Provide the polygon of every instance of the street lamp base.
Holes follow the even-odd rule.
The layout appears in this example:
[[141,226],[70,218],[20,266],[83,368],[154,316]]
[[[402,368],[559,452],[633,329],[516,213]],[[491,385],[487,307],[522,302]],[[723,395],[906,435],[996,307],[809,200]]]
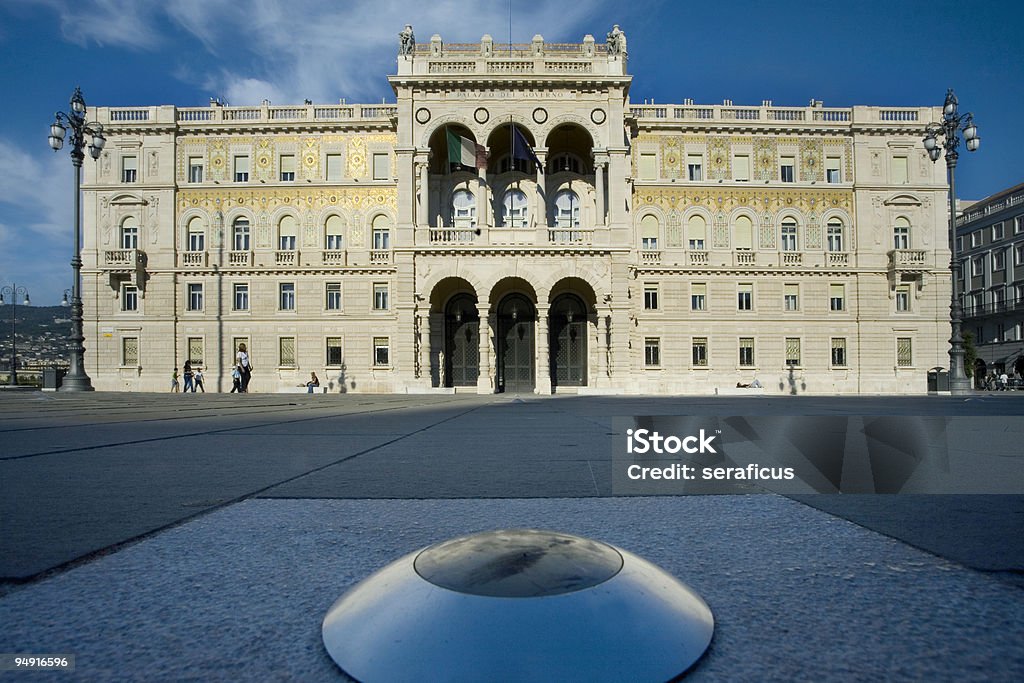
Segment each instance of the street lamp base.
[[59,391],[64,392],[86,392],[95,390],[91,383],[91,379],[85,373],[76,376],[68,375],[63,378]]
[[949,380],[949,386],[951,395],[965,395],[973,393],[971,379],[966,377],[949,378]]

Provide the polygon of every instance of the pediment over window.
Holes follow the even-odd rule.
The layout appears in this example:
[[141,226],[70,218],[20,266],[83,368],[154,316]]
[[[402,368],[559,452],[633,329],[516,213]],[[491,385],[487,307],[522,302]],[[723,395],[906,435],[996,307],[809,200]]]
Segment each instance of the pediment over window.
[[110,204],[116,206],[140,206],[149,204],[141,195],[127,193],[123,193],[110,198]]
[[897,194],[885,200],[884,203],[887,206],[922,206],[922,201],[914,195],[908,194]]

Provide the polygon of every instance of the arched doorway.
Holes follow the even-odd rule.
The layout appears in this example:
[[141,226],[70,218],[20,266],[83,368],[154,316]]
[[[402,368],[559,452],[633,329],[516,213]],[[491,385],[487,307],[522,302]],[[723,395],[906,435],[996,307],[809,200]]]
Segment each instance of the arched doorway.
[[476,297],[464,293],[451,297],[445,308],[445,366],[443,376],[443,386],[451,387],[476,386],[479,373],[479,318]]
[[497,346],[496,380],[498,391],[513,393],[533,392],[535,387],[535,365],[534,342],[536,311],[533,303],[525,295],[514,293],[504,297],[499,304],[497,320],[498,325]]
[[552,387],[565,386],[587,386],[587,341],[588,319],[586,307],[581,299],[574,294],[567,293],[557,297],[551,305],[549,322],[550,336],[550,367]]
[[974,380],[974,389],[985,389],[986,377],[988,373],[988,369],[987,365],[983,359],[978,358],[975,360],[973,380]]

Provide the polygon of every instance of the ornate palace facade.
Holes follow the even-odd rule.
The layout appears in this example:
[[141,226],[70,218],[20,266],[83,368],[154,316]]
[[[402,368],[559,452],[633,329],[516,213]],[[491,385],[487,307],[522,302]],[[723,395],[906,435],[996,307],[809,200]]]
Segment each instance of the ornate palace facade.
[[172,369],[188,360],[204,368],[208,387],[227,389],[236,346],[245,341],[255,366],[252,391],[271,392],[294,388],[316,372],[330,391],[392,392],[462,390],[481,392],[713,393],[758,380],[769,393],[904,393],[925,391],[927,369],[948,363],[950,277],[943,169],[930,163],[920,143],[921,130],[939,114],[934,108],[802,107],[630,103],[625,37],[615,29],[606,42],[496,44],[487,36],[476,44],[419,43],[403,36],[392,84],[397,104],[101,108],[94,112],[110,139],[97,165],[86,164],[84,278],[87,368],[97,390],[166,390]]

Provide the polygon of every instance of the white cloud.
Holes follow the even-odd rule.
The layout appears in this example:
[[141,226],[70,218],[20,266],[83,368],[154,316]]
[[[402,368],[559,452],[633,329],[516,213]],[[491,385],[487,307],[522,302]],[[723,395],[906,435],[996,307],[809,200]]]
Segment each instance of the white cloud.
[[157,23],[159,4],[134,0],[95,0],[69,3],[65,0],[24,0],[28,2],[47,7],[57,13],[63,35],[68,41],[85,47],[91,42],[101,46],[123,46],[138,49],[151,48],[160,41],[160,30]]

